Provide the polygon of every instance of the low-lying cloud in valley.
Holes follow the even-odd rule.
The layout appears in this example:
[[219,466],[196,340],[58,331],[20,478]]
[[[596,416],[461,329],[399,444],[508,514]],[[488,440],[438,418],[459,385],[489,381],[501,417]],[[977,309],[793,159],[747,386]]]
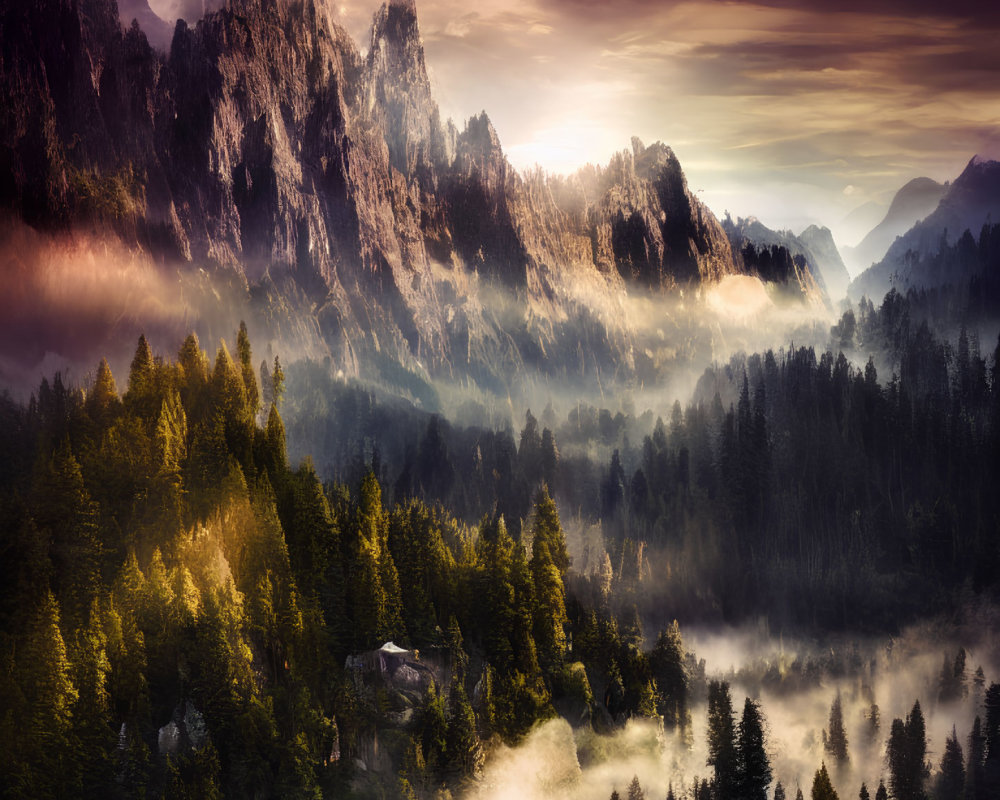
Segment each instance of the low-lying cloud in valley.
[[[686,634],[685,644],[704,664],[706,678],[728,680],[738,722],[747,695],[759,702],[767,724],[767,749],[775,782],[780,781],[791,798],[799,786],[808,797],[815,771],[825,762],[841,797],[855,797],[864,781],[873,797],[880,780],[889,781],[886,744],[893,718],[904,719],[918,699],[926,721],[931,782],[939,769],[945,742],[954,727],[964,750],[975,715],[982,715],[982,689],[974,681],[976,669],[982,666],[987,684],[998,677],[997,645],[980,633],[997,612],[981,608],[967,611],[966,623],[957,630],[939,621],[910,627],[897,637],[881,639],[838,637],[825,645],[773,637],[754,627],[695,630]],[[481,784],[463,796],[468,800],[570,800],[606,800],[616,787],[621,795],[635,775],[649,798],[663,798],[671,786],[678,797],[698,778],[711,778],[712,768],[707,765],[707,709],[703,693],[692,706],[690,737],[666,731],[655,720],[633,719],[610,735],[601,736],[586,728],[573,730],[563,718],[540,724],[518,748],[500,747],[491,757]],[[849,762],[841,767],[824,747],[823,731],[828,727],[831,705],[839,691],[849,747]],[[952,703],[938,701],[943,659],[951,664],[963,645],[966,649],[965,695]],[[878,705],[879,725],[872,737],[871,704]]]

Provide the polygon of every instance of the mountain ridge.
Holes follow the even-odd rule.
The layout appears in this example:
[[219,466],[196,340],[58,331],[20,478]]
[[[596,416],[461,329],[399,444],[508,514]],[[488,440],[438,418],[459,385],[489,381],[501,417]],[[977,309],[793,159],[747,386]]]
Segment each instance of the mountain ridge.
[[[235,276],[249,287],[270,275],[269,299],[289,275],[313,309],[315,336],[349,375],[387,359],[416,374],[471,375],[478,381],[494,382],[527,364],[580,377],[600,371],[603,358],[630,370],[632,337],[620,300],[630,288],[659,291],[716,281],[741,270],[718,219],[690,191],[673,150],[659,143],[647,147],[636,139],[604,167],[585,169],[566,179],[514,170],[485,112],[469,119],[462,130],[441,120],[427,73],[414,3],[392,1],[376,10],[368,55],[313,2],[234,0],[191,25],[179,19],[167,54],[153,49],[139,24],[122,28],[115,0],[84,0],[72,8],[53,0],[16,0],[3,14],[3,28],[19,41],[17,58],[5,62],[0,81],[12,103],[0,132],[7,158],[0,162],[0,201],[14,216],[37,228],[104,232],[145,253],[153,262]],[[598,328],[596,352],[576,356],[592,325]],[[490,307],[493,284],[512,297],[499,309]],[[277,312],[264,307],[258,315],[267,320]],[[63,21],[57,26],[37,24],[50,17]]]
[[849,289],[853,299],[865,295],[878,298],[892,287],[902,290],[909,288],[931,288],[948,283],[961,277],[947,274],[929,275],[918,269],[923,259],[937,255],[948,245],[954,245],[968,231],[974,240],[979,237],[983,228],[993,220],[1000,219],[1000,161],[974,156],[961,173],[949,186],[935,209],[892,243],[883,259],[855,278]]
[[893,241],[908,230],[917,222],[933,212],[947,190],[947,183],[943,184],[926,177],[918,177],[909,181],[896,192],[887,211],[878,224],[871,229],[856,246],[844,248],[844,253],[856,270],[863,271],[884,257]]

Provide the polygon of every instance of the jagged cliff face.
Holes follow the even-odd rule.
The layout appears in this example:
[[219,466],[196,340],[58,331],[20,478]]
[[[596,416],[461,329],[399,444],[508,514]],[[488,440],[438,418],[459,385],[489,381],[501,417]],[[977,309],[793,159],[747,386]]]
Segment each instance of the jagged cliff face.
[[650,288],[669,288],[687,283],[716,280],[736,270],[730,245],[718,220],[689,190],[678,160],[671,149],[660,142],[646,148],[637,138],[633,138],[632,149],[615,155],[606,169],[584,169],[560,187],[561,203],[568,209],[583,211],[583,222],[593,245],[593,259],[596,267],[604,271],[617,271],[624,278]]
[[529,363],[548,373],[585,377],[608,363],[630,369],[631,335],[621,301],[629,286],[664,289],[717,279],[740,269],[724,231],[713,215],[690,193],[675,155],[661,143],[618,154],[606,168],[589,168],[566,180],[518,173],[509,164],[487,115],[471,118],[462,131],[442,122],[429,84],[413,1],[391,0],[376,13],[367,57],[314,0],[232,0],[191,27],[178,22],[168,55],[152,48],[138,25],[122,30],[114,0],[11,0],[0,16],[3,50],[1,85],[8,102],[1,116],[0,202],[29,224],[42,229],[86,229],[114,236],[159,263],[233,274],[247,283],[274,331],[293,327],[288,314],[306,314],[310,328],[345,372],[359,373],[367,363],[392,363],[418,374],[469,375],[487,384]]

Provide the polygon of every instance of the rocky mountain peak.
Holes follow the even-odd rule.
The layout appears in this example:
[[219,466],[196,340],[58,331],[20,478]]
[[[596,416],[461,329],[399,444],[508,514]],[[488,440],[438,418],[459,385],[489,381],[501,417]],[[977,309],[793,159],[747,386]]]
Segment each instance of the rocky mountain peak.
[[[416,375],[468,371],[486,381],[500,380],[528,360],[553,373],[571,369],[580,376],[617,364],[631,365],[630,328],[619,307],[626,284],[664,290],[719,279],[738,270],[729,241],[715,216],[689,191],[678,160],[669,146],[634,141],[604,168],[591,167],[564,181],[536,173],[527,181],[506,160],[497,131],[485,112],[468,119],[463,131],[442,122],[432,94],[413,2],[389,0],[375,14],[367,57],[332,19],[320,0],[229,0],[194,23],[177,21],[168,57],[152,50],[142,29],[121,25],[115,0],[32,0],[14,4],[3,29],[21,44],[14,57],[0,61],[0,84],[14,124],[0,127],[0,165],[0,202],[29,224],[86,226],[184,272],[221,274],[256,292],[275,337],[304,342],[309,352],[327,352],[349,373],[400,366]],[[494,315],[490,305],[496,283],[528,303],[534,323]],[[596,318],[603,349],[583,358],[581,343]]]
[[438,108],[433,98],[417,21],[415,4],[410,0],[388,0],[375,13],[366,65],[367,78],[364,110],[369,119],[382,123],[392,165],[405,175],[413,175],[421,162],[438,160],[444,155],[439,152],[431,155],[431,147],[442,139],[442,134]]
[[475,115],[468,120],[464,131],[461,136],[462,151],[467,154],[474,160],[481,163],[493,160],[498,156],[503,158],[502,147],[497,133],[486,112],[482,111],[479,115]]
[[978,192],[984,192],[989,195],[996,196],[1000,187],[1000,162],[989,155],[977,155],[968,162],[966,167],[954,182],[951,189],[945,196],[946,198],[953,194],[969,191]]
[[637,137],[633,137],[632,142],[635,171],[639,177],[649,180],[656,180],[664,171],[678,174],[686,189],[686,181],[677,158],[672,149],[661,141],[657,141],[646,148]]

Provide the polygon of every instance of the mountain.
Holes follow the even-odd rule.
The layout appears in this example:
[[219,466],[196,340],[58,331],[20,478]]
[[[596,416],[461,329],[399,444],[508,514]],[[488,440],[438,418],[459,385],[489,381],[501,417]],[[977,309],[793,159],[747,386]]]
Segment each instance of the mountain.
[[883,203],[870,200],[855,208],[841,220],[838,227],[842,241],[858,242],[874,228],[886,216],[887,206]]
[[[375,14],[367,56],[314,0],[232,0],[192,25],[178,19],[168,54],[149,45],[164,34],[143,0],[130,0],[139,24],[122,27],[114,0],[14,0],[3,9],[0,25],[12,54],[4,59],[0,84],[8,101],[0,128],[0,204],[13,220],[47,234],[119,243],[133,259],[169,278],[186,298],[208,278],[243,286],[264,342],[324,353],[347,375],[371,370],[387,381],[469,376],[478,384],[504,390],[506,376],[530,364],[549,374],[581,378],[607,367],[630,371],[632,333],[621,300],[632,289],[662,291],[721,278],[742,270],[719,221],[689,190],[681,167],[670,147],[636,141],[604,167],[589,167],[566,179],[512,169],[486,112],[468,119],[463,129],[442,120],[431,91],[413,0],[389,0]],[[98,252],[94,270],[106,268]]]
[[[892,286],[904,290],[911,287],[927,288],[961,280],[967,276],[928,270],[931,259],[962,240],[967,230],[974,245],[986,223],[1000,219],[1000,162],[977,156],[971,160],[958,178],[948,186],[936,209],[893,242],[882,260],[858,276],[851,284],[850,294],[854,299],[866,294],[870,298],[880,297]],[[974,259],[966,259],[971,266]]]
[[935,209],[947,190],[947,184],[941,184],[929,178],[919,177],[908,182],[895,195],[889,208],[881,222],[866,234],[856,246],[843,248],[844,256],[856,272],[862,271],[883,258],[893,241],[908,230],[918,221],[930,214]]
[[145,34],[150,44],[163,51],[169,51],[172,39],[174,28],[170,23],[157,15],[150,6],[148,0],[122,0],[118,3],[119,17],[122,23],[126,28],[130,27],[133,19]]
[[836,301],[846,296],[850,278],[830,230],[825,227],[811,225],[798,235],[798,239],[805,251],[812,254],[813,260],[809,262],[815,265],[821,276],[831,300]]
[[[808,245],[789,231],[776,231],[769,228],[754,217],[733,219],[728,215],[722,223],[742,272],[758,276],[763,281],[781,284],[794,288],[793,293],[800,293],[816,304],[829,304],[830,297],[820,265],[821,259],[817,257]],[[817,232],[809,234],[817,241],[822,241],[822,233]]]

